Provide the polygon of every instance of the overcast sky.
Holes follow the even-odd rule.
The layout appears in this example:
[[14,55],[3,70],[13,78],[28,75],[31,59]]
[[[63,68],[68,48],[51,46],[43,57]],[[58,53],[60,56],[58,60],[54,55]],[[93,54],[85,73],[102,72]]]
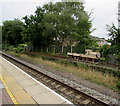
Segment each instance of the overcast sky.
[[[85,2],[85,10],[89,12],[90,13],[93,8],[93,14],[91,15],[91,19],[93,19],[93,28],[97,28],[96,29],[92,34],[92,35],[100,37],[108,38],[106,27],[106,25],[112,25],[113,22],[117,27],[118,25],[117,19],[118,7],[118,1],[120,0],[84,0]],[[59,0],[1,0],[0,3],[0,23],[1,25],[3,21],[8,20],[14,20],[12,19],[17,18],[21,19],[23,16],[27,15],[34,14],[35,9],[36,11],[36,6],[40,6],[46,2],[51,1],[61,1]]]

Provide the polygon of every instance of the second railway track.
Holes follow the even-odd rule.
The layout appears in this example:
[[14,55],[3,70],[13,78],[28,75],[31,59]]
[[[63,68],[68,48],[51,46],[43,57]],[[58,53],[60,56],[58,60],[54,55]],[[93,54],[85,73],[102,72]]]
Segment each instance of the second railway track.
[[11,56],[4,53],[2,53],[3,56],[10,61],[22,69],[27,73],[31,75],[33,77],[47,86],[52,89],[56,92],[63,96],[74,104],[91,104],[100,105],[104,106],[102,105],[108,105],[108,106],[111,104],[108,104],[102,101],[95,98],[77,90],[75,88],[68,86],[68,85],[61,82],[43,73],[42,73],[37,69],[29,65],[24,63],[25,62],[22,62],[19,60]]

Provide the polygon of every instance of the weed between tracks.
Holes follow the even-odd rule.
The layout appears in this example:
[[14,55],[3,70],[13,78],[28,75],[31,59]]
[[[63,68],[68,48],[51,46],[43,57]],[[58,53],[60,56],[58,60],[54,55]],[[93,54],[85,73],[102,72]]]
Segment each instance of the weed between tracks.
[[[117,83],[119,79],[118,78],[106,73],[103,74],[103,73],[87,68],[82,68],[84,67],[79,68],[74,66],[69,65],[65,65],[59,62],[50,61],[46,60],[43,60],[42,57],[34,57],[23,54],[19,54],[21,53],[17,54],[17,57],[23,58],[36,63],[46,65],[52,68],[57,70],[58,71],[64,72],[65,74],[65,72],[70,73],[76,76],[89,80],[98,84],[100,84],[106,86],[115,90],[117,89]],[[11,53],[14,54],[15,56],[15,53]]]

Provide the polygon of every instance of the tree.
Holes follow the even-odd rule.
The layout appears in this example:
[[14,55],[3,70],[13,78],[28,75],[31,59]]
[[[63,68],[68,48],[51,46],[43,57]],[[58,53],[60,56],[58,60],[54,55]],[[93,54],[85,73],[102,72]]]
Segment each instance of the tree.
[[[56,34],[57,30],[56,28],[57,22],[56,24],[57,20],[57,15],[50,12],[48,12],[48,9],[49,7],[48,4],[47,4],[43,6],[44,10],[46,11],[44,16],[43,23],[44,28],[43,31],[43,36],[44,36],[46,40],[46,44],[47,50],[48,52],[48,48],[52,45],[54,45],[54,53],[55,51],[55,47],[57,40],[57,32]],[[50,8],[51,10],[52,8],[53,7]]]
[[49,30],[47,31],[51,30],[51,31],[56,38],[59,39],[60,44],[62,49],[61,50],[62,53],[64,50],[64,46],[67,46],[69,43],[71,46],[71,53],[72,51],[72,46],[76,43],[74,42],[78,42],[78,40],[84,40],[83,37],[84,36],[88,36],[90,34],[91,22],[89,18],[89,16],[84,10],[83,2],[59,2],[54,4],[50,3],[43,6],[44,10],[45,8],[46,14],[45,12],[45,17],[47,17],[47,21],[44,22],[47,22],[47,28],[49,25]]
[[109,49],[108,44],[104,44],[106,45],[101,46],[99,49],[101,56],[107,59],[108,57],[109,50],[110,48]]
[[112,45],[110,46],[113,46],[115,50],[114,52],[117,54],[120,52],[120,29],[115,27],[114,23],[111,27],[109,26],[107,26],[107,30],[109,31],[109,36],[111,37],[111,41]]
[[18,19],[14,19],[13,21],[5,21],[3,22],[2,31],[2,43],[5,44],[5,43],[11,45],[15,46],[21,43],[22,43],[22,37],[21,33],[23,29],[23,22]]
[[120,64],[120,29],[119,28],[115,28],[117,27],[113,24],[112,26],[108,26],[107,24],[107,29],[109,33],[108,33],[111,38],[111,44],[112,42],[111,47],[112,48],[110,48],[113,53],[114,54],[115,54],[118,61]]
[[25,22],[24,23],[24,27],[23,34],[22,32],[24,42],[28,42],[32,44],[35,51],[35,49],[37,49],[41,48],[43,45],[44,47],[43,43],[45,40],[43,38],[43,33],[42,35],[43,29],[43,25],[42,24],[44,23],[42,23],[44,12],[44,10],[40,7],[39,6],[35,12],[35,15],[32,15],[23,17],[23,18]]

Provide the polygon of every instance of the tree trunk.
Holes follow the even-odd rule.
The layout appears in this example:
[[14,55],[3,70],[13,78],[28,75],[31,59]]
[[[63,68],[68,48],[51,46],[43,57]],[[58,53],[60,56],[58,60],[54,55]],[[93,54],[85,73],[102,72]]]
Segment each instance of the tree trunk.
[[47,52],[48,54],[48,46],[46,50]]
[[41,51],[42,53],[42,49],[41,47]]
[[62,54],[64,51],[64,46],[62,44]]

